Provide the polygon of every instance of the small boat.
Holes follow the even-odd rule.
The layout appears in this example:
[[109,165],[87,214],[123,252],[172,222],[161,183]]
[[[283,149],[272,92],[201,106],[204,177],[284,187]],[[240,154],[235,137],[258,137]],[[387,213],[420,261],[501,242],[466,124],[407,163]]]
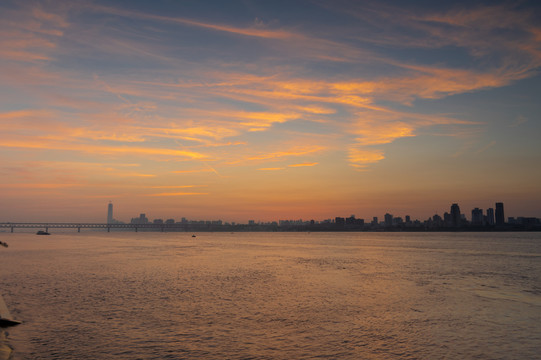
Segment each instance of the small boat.
[[35,234],[38,235],[50,235],[50,233],[46,231],[40,230]]
[[194,234],[192,234],[192,237],[195,238],[197,236]]

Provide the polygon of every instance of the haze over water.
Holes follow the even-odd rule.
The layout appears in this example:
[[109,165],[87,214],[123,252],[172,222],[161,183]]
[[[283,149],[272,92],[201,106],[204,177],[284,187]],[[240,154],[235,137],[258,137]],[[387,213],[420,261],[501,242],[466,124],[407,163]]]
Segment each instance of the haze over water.
[[308,359],[433,359],[437,358],[520,359],[540,358],[541,340],[541,233],[248,233],[202,233],[193,239],[189,233],[65,232],[42,238],[28,233],[0,234],[0,238],[11,246],[0,251],[1,291],[14,317],[25,323],[8,330],[8,341],[14,349],[14,359]]

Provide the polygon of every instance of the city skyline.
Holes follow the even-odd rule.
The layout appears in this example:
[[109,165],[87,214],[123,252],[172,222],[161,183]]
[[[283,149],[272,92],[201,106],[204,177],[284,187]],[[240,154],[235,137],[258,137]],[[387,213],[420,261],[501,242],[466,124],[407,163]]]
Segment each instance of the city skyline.
[[541,3],[533,1],[436,2],[410,1],[261,2],[257,1],[108,2],[103,0],[7,2],[1,2],[0,96],[0,221],[78,221],[103,222],[103,204],[108,201],[116,203],[115,214],[125,221],[143,211],[153,218],[181,217],[230,221],[293,219],[324,219],[352,214],[365,219],[390,213],[425,220],[456,202],[465,210],[495,208],[494,199],[505,204],[505,217],[541,217],[541,104],[538,99],[541,88]]
[[123,224],[127,223],[136,224],[147,224],[204,223],[217,225],[228,224],[269,224],[273,223],[281,225],[282,223],[299,224],[313,223],[317,224],[341,222],[345,224],[360,225],[384,225],[390,227],[397,225],[408,224],[413,224],[420,225],[429,222],[436,222],[438,226],[445,227],[484,226],[501,226],[507,224],[521,224],[522,221],[532,221],[537,224],[541,222],[540,218],[525,216],[506,216],[503,202],[495,202],[493,207],[484,209],[476,207],[469,211],[461,211],[458,203],[451,204],[449,211],[439,211],[425,219],[416,218],[409,215],[401,215],[396,216],[387,212],[382,216],[373,216],[366,219],[352,214],[347,217],[340,216],[324,219],[305,219],[301,218],[291,219],[276,219],[264,221],[250,219],[243,222],[227,221],[223,222],[222,218],[214,219],[190,219],[183,215],[180,219],[174,217],[158,218],[147,217],[147,213],[140,213],[137,217],[132,217],[130,221],[125,221],[114,218],[113,207],[113,203],[109,201],[107,209],[107,219],[106,224]]

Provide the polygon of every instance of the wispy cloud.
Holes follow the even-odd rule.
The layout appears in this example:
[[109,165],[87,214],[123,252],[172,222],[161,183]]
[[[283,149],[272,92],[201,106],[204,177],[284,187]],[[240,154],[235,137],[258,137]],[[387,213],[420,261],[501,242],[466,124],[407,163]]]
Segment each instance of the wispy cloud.
[[163,185],[161,186],[152,186],[150,187],[154,189],[159,188],[188,188],[201,187],[205,187],[208,185]]
[[385,158],[382,150],[371,150],[363,149],[355,147],[351,147],[349,150],[349,155],[350,165],[354,167],[360,169],[365,169],[368,165],[379,162]]
[[150,194],[146,196],[161,197],[180,196],[192,196],[205,195],[209,195],[209,193],[205,193],[187,192],[170,192],[166,193],[160,193]]
[[322,146],[311,146],[309,147],[297,147],[286,151],[282,151],[264,154],[248,157],[247,160],[261,160],[276,159],[285,157],[298,156],[316,153],[322,151],[326,148]]
[[293,164],[287,166],[289,167],[310,167],[315,166],[319,164],[318,162],[313,162],[311,163],[305,163]]
[[173,23],[213,30],[228,33],[245,36],[270,39],[286,39],[297,36],[294,33],[282,30],[265,29],[260,21],[249,27],[241,27],[204,22],[186,18],[165,16],[111,7],[92,5],[89,7],[95,11],[126,17]]
[[207,168],[203,168],[201,169],[183,170],[177,170],[171,172],[173,173],[180,174],[197,173],[214,172],[213,169]]
[[257,170],[264,171],[276,171],[286,169],[282,167],[269,167],[267,168],[260,168]]

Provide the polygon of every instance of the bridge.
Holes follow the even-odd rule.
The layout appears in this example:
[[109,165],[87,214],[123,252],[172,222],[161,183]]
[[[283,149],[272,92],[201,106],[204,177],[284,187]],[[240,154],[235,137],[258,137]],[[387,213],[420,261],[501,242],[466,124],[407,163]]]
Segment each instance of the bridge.
[[83,229],[106,229],[108,233],[113,229],[132,229],[136,232],[140,230],[155,231],[173,231],[202,230],[210,228],[204,224],[193,224],[175,223],[171,224],[167,223],[157,224],[153,223],[143,224],[139,224],[93,223],[23,223],[13,223],[0,223],[0,229],[9,229],[13,233],[15,229],[25,229],[32,228],[43,229],[47,232],[51,229],[67,229],[71,228],[75,229],[79,232]]

